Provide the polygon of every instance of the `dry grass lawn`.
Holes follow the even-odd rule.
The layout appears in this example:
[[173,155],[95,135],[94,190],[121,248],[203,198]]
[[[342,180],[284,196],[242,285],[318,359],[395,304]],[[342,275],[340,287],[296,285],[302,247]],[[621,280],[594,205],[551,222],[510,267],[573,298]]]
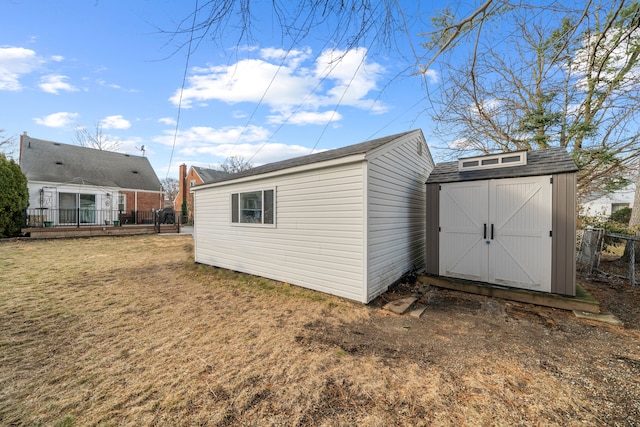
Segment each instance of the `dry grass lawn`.
[[504,425],[638,425],[640,421],[640,338],[638,331],[579,320],[568,313],[432,289],[428,311],[419,319],[388,314],[374,304],[366,306],[284,284],[193,263],[191,236],[147,236],[0,243],[0,426],[130,426],[152,425],[191,426],[279,425],[283,426]]

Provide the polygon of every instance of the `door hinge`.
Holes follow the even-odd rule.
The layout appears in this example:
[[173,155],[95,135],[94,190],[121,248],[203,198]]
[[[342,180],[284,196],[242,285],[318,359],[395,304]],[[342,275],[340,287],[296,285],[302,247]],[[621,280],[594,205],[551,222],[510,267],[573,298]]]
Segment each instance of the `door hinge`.
[[552,237],[552,230],[550,230],[549,233],[549,237]]
[[439,227],[439,232],[441,232],[441,227]]
[[442,188],[440,184],[439,187],[440,192]]
[[550,184],[553,184],[553,177],[551,177],[550,180]]

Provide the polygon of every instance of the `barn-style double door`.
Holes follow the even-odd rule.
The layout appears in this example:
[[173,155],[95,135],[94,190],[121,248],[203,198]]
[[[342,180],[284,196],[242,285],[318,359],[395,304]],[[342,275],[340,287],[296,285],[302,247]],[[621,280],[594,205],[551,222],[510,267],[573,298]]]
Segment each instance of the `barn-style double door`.
[[551,292],[552,210],[552,186],[551,175],[530,177],[450,183],[441,185],[440,196],[439,275],[454,277],[546,292]]

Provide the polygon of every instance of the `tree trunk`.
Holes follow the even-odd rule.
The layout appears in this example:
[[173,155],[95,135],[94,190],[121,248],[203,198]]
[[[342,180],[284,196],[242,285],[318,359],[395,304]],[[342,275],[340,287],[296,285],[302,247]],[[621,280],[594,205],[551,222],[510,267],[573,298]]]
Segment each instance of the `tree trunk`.
[[[630,219],[629,224],[629,229],[635,232],[636,236],[640,236],[640,170],[638,176],[636,183],[636,186],[634,198],[634,202]],[[635,244],[635,262],[640,264],[640,242],[637,241]],[[626,261],[630,260],[630,242],[628,242],[625,247],[623,258]]]
[[636,187],[635,191],[634,202],[630,219],[629,224],[629,229],[636,231],[636,235],[640,227],[640,170],[638,176],[636,183]]

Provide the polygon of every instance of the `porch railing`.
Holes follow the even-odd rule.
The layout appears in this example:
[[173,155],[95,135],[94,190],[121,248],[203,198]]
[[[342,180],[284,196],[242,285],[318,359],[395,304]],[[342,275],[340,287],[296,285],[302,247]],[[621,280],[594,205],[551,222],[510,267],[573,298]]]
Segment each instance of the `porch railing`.
[[156,211],[152,210],[146,211],[137,211],[131,210],[127,211],[88,209],[83,208],[67,209],[35,208],[30,208],[25,211],[25,227],[34,227],[73,226],[77,227],[88,226],[118,226],[143,224],[154,225],[156,220]]

